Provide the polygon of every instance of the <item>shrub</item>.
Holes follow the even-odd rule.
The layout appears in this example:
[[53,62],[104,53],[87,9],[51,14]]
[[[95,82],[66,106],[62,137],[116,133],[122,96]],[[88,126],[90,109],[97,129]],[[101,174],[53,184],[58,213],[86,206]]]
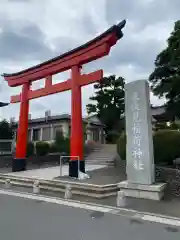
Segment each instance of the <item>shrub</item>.
[[49,152],[51,153],[55,153],[58,152],[58,149],[55,143],[51,143],[50,146]]
[[45,142],[37,142],[36,145],[36,154],[39,156],[44,156],[48,154],[50,149],[49,143]]
[[70,155],[70,139],[68,138],[64,138],[64,139],[59,146],[56,146],[59,148],[59,152],[62,153],[64,152],[65,153],[68,155]]
[[122,160],[126,160],[126,135],[124,132],[119,138],[117,144],[117,151]]
[[[153,139],[154,155],[154,159],[156,164],[164,164],[172,165],[175,158],[180,157],[180,132],[175,130],[159,130],[153,134]],[[121,158],[121,159],[125,160],[126,158],[126,135],[124,134],[122,135],[121,135],[118,141],[117,148],[117,150]]]
[[12,129],[12,125],[7,122],[6,120],[2,120],[4,121],[0,121],[0,139],[13,139],[14,134]]
[[34,154],[34,143],[32,142],[28,142],[27,147],[27,156],[33,156]]
[[69,138],[65,138],[61,132],[58,132],[56,133],[55,144],[58,152],[63,153],[63,152],[67,154],[68,156],[70,153],[70,140]]
[[157,122],[155,125],[156,132],[158,130],[178,130],[179,129],[179,125],[177,123],[173,122],[171,122],[169,126],[165,123],[167,122]]
[[116,144],[120,135],[118,131],[112,130],[113,131],[109,131],[106,136],[106,140],[108,144],[109,143]]
[[154,148],[155,163],[166,163],[170,165],[172,165],[174,159],[180,156],[180,132],[175,130],[160,130],[155,133],[153,138]]

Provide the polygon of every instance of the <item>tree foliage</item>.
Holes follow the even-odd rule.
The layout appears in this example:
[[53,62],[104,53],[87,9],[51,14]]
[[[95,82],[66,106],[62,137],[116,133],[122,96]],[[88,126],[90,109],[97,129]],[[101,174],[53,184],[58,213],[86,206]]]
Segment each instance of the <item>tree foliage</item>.
[[108,133],[116,131],[121,131],[122,126],[122,122],[121,121],[124,111],[124,90],[125,80],[121,77],[117,77],[114,75],[110,75],[112,76],[102,78],[98,83],[94,85],[95,92],[94,96],[90,97],[90,100],[94,102],[92,103],[87,105],[87,110],[88,114],[93,114],[91,113],[97,114],[102,123],[106,125],[107,129],[106,128],[107,132]]
[[167,41],[167,47],[161,52],[157,55],[155,62],[155,68],[151,75],[150,74],[149,80],[151,84],[151,87],[155,95],[159,96],[160,97],[165,97],[167,100],[167,111],[172,114],[172,116],[180,117],[180,20],[176,21],[174,25],[174,29]]
[[[180,156],[180,132],[176,130],[172,130],[164,129],[165,130],[160,130],[156,132],[154,132],[153,137],[153,142],[154,156],[155,164],[160,165],[173,165],[173,160],[174,160]],[[117,150],[122,160],[126,160],[126,134],[122,134],[119,139],[117,143]]]
[[63,152],[67,154],[68,156],[70,152],[70,140],[71,139],[67,138],[64,137],[62,132],[61,131],[57,131],[56,133],[55,140],[55,145],[58,152],[63,153]]
[[11,125],[5,120],[4,120],[0,122],[0,139],[12,139],[13,137],[13,131]]
[[50,147],[49,143],[41,141],[40,141],[36,143],[36,154],[39,156],[44,156],[48,154],[49,153]]

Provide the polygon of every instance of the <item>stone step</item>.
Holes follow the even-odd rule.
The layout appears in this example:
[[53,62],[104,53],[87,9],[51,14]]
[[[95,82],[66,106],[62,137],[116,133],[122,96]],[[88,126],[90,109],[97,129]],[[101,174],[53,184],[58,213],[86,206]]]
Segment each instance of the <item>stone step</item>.
[[84,159],[113,159],[116,157],[114,156],[99,156],[95,155],[97,156],[89,156]]
[[117,154],[117,152],[113,152],[105,151],[99,151],[95,152],[91,152],[90,154],[102,154],[104,155],[109,154],[107,155],[113,154]]
[[116,153],[118,151],[109,151],[106,149],[102,149],[100,150],[92,151],[92,153],[95,152],[93,153],[101,152],[112,153]]
[[114,158],[102,157],[93,157],[95,158],[88,157],[90,158],[86,158],[84,159],[91,160],[109,160],[107,159],[111,160]]
[[113,166],[114,162],[114,158],[116,157],[117,153],[117,149],[116,145],[112,144],[102,144],[101,146],[95,147],[91,153],[86,157],[85,158],[86,163],[91,164],[105,164],[107,165],[112,164]]
[[91,152],[112,152],[110,153],[114,152],[117,152],[117,150],[112,150],[104,149],[100,149],[98,150],[94,150]]
[[113,162],[97,162],[99,161],[95,162],[89,161],[91,162],[86,162],[86,164],[91,165],[104,165],[108,166],[106,165],[110,166],[114,166],[116,164]]
[[112,159],[108,159],[110,158],[104,159],[99,159],[95,158],[93,159],[85,159],[85,161],[102,161],[106,162],[115,161]]
[[108,164],[114,164],[114,162],[112,161],[88,161],[84,163],[89,164],[95,165],[94,164],[96,165],[101,164],[99,165],[103,164],[107,165]]
[[[38,180],[39,184],[40,191],[43,191],[59,193],[65,193],[67,185],[67,181],[61,180],[46,180],[35,178],[22,177],[13,175],[1,174],[0,175],[0,182],[1,184],[5,184],[8,178],[9,181],[10,179],[11,186],[22,187],[26,189],[32,189],[32,193],[33,191],[33,186],[35,181],[37,182]],[[115,196],[117,195],[117,191],[119,191],[119,188],[117,183],[113,184],[101,185],[96,185],[80,182],[76,180],[69,180],[68,182],[71,186],[73,195],[82,196],[87,196],[92,197],[96,199],[102,199],[106,197]]]

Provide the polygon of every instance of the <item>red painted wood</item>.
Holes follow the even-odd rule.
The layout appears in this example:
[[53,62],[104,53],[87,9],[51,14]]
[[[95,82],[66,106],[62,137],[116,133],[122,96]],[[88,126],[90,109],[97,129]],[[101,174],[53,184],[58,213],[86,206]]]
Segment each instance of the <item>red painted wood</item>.
[[[67,80],[63,82],[52,85],[52,79],[51,77],[46,79],[45,88],[34,90],[32,91],[31,89],[28,93],[28,98],[29,100],[41,97],[46,96],[57,93],[69,90],[71,89],[71,79]],[[80,86],[84,86],[95,82],[102,78],[103,76],[103,70],[99,70],[88,74],[84,74],[79,77],[78,83]],[[11,97],[11,103],[16,103],[20,102],[20,95],[16,95]]]
[[34,70],[30,70],[25,73],[17,75],[18,76],[4,76],[5,80],[8,81],[8,85],[12,87],[15,87],[21,85],[26,82],[31,81],[35,81],[46,77],[47,76],[62,72],[67,70],[71,68],[72,66],[77,65],[82,65],[95,60],[109,54],[110,49],[111,45],[116,43],[116,39],[115,35],[110,34],[112,35],[106,36],[103,40],[103,41],[98,42],[92,46],[82,50],[81,51],[76,53],[71,56],[66,57],[63,59],[58,60],[54,62],[51,62],[46,65],[44,65],[40,67],[35,68]]
[[27,139],[28,137],[28,117],[29,105],[28,94],[30,87],[30,83],[27,83],[23,85],[22,90],[21,100],[20,111],[19,121],[18,128],[17,136],[16,153],[16,158],[22,158],[22,159],[26,158]]
[[45,88],[48,88],[52,86],[52,76],[48,76],[47,78],[46,76],[45,83]]
[[79,82],[78,82],[81,87],[84,86],[94,83],[98,81],[103,78],[103,70],[97,70],[97,71],[87,74],[81,75],[80,79],[79,77]]
[[21,93],[20,95],[17,95],[11,96],[10,102],[12,103],[16,103],[20,102],[21,97]]
[[80,68],[77,66],[73,66],[71,75],[72,74],[71,79],[72,77],[71,88],[71,134],[71,143],[70,145],[71,157],[72,155],[71,160],[77,160],[77,157],[74,157],[77,156],[79,156],[79,160],[83,160],[83,132],[82,113],[82,106],[81,91],[81,87],[78,83],[80,79]]

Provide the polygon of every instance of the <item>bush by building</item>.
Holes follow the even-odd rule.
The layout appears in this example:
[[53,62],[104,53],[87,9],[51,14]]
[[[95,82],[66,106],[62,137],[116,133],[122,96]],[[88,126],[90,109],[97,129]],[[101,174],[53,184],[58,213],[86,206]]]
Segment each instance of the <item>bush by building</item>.
[[13,139],[14,134],[12,128],[11,124],[5,120],[1,121],[0,122],[0,139],[4,139],[2,140],[9,139],[7,140],[12,139]]
[[54,142],[50,144],[50,147],[49,152],[52,153],[58,153],[58,149],[55,143]]
[[28,158],[29,156],[33,156],[35,151],[34,143],[32,142],[28,142],[27,147],[27,154]]
[[48,154],[50,149],[50,147],[49,143],[41,141],[39,142],[37,142],[36,145],[36,155],[40,156],[44,156]]
[[[158,165],[164,164],[169,165],[173,165],[173,161],[175,158],[180,157],[180,132],[176,130],[160,130],[156,132],[154,132],[153,137],[154,157],[155,163]],[[121,158],[121,159],[126,160],[126,135],[124,134],[120,136],[120,137],[117,144],[117,150]]]
[[54,141],[57,151],[60,153],[66,153],[68,156],[70,153],[70,140],[71,139],[67,138],[64,137],[62,132],[58,131],[56,132],[55,143]]

